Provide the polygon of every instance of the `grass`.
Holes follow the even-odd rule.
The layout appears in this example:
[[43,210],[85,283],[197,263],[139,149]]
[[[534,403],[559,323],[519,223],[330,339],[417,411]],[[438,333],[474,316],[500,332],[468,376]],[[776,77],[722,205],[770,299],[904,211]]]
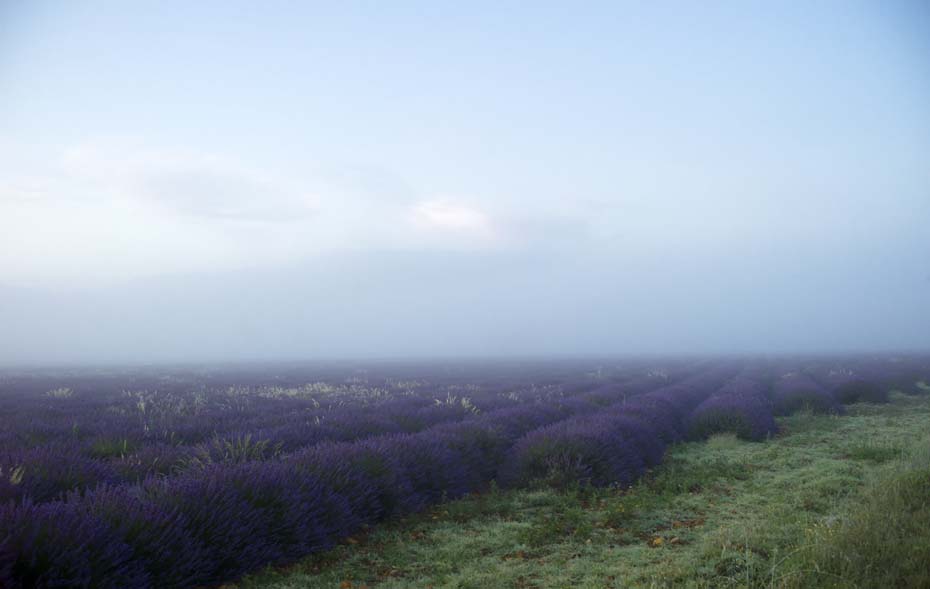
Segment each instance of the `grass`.
[[880,474],[872,478],[858,498],[856,505],[841,516],[825,520],[808,530],[807,540],[793,560],[794,568],[783,577],[785,586],[808,587],[837,587],[854,589],[858,587],[930,588],[930,474],[930,436],[915,452],[892,463]]
[[762,443],[743,442],[731,435],[718,435],[703,443],[682,444],[671,449],[664,463],[629,491],[575,488],[559,492],[545,488],[510,492],[497,489],[438,506],[430,511],[385,524],[284,569],[269,569],[239,581],[241,589],[362,588],[612,587],[777,588],[826,587],[930,587],[930,398],[893,395],[891,405],[852,405],[847,416],[796,415],[780,420],[782,435]]

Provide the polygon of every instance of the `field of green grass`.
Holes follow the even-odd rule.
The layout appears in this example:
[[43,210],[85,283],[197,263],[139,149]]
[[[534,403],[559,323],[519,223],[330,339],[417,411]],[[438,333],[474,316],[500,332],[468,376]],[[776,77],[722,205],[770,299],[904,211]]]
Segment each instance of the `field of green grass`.
[[672,447],[663,464],[630,490],[590,489],[501,491],[495,488],[411,517],[389,522],[285,569],[269,569],[229,586],[243,589],[350,588],[431,588],[558,587],[572,588],[733,587],[784,588],[830,587],[849,588],[930,588],[930,398],[893,394],[890,405],[852,405],[845,417],[798,414],[781,420],[781,434],[762,443],[744,442],[727,435]]

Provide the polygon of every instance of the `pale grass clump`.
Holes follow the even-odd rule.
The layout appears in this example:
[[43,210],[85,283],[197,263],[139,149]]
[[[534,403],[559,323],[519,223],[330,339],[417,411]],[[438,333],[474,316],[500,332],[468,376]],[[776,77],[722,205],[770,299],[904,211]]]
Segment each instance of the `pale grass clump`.
[[439,406],[460,406],[464,409],[474,414],[480,413],[479,408],[467,397],[459,397],[451,393],[448,393],[445,399],[434,399],[435,404]]
[[71,388],[64,387],[60,387],[46,392],[46,396],[50,398],[57,399],[67,399],[72,398],[74,393]]
[[216,464],[239,464],[247,462],[270,460],[281,455],[281,444],[273,444],[269,439],[254,440],[251,434],[229,438],[214,437],[211,441],[196,448],[194,455],[182,461],[181,468],[204,468]]
[[0,465],[0,480],[6,478],[12,486],[21,484],[25,473],[25,467],[19,464],[18,466],[8,467],[6,471]]

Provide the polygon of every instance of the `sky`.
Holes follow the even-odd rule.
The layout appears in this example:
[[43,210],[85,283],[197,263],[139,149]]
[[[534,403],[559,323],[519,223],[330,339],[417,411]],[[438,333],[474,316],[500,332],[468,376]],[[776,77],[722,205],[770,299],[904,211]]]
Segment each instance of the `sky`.
[[96,363],[327,358],[757,353],[930,350],[930,4],[910,1],[740,2],[328,2],[0,0],[0,363]]

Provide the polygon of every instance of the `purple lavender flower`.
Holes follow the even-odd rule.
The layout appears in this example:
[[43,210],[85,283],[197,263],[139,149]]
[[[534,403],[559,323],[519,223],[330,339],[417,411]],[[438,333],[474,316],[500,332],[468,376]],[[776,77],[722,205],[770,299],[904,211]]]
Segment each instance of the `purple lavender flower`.
[[832,395],[807,375],[800,373],[790,373],[776,380],[773,386],[773,398],[776,415],[787,415],[802,410],[807,410],[816,413],[842,413],[843,409]]
[[646,469],[646,460],[642,454],[640,431],[645,433],[646,427],[613,415],[599,414],[595,416],[568,420],[535,430],[519,440],[511,450],[501,470],[501,483],[511,486],[525,486],[539,479],[555,485],[564,485],[574,482],[602,486],[614,484],[625,487],[633,483]]
[[77,503],[59,501],[37,504],[27,501],[20,504],[8,503],[0,505],[0,586],[12,588],[57,587],[144,588],[153,587],[141,560],[136,559],[132,548],[108,525]]
[[758,393],[750,392],[756,387],[746,387],[746,392],[736,392],[740,388],[734,387],[714,395],[700,404],[693,412],[688,423],[689,437],[693,439],[705,439],[714,434],[727,432],[736,434],[740,439],[755,441],[764,440],[777,432],[777,427],[773,415],[771,403]]

